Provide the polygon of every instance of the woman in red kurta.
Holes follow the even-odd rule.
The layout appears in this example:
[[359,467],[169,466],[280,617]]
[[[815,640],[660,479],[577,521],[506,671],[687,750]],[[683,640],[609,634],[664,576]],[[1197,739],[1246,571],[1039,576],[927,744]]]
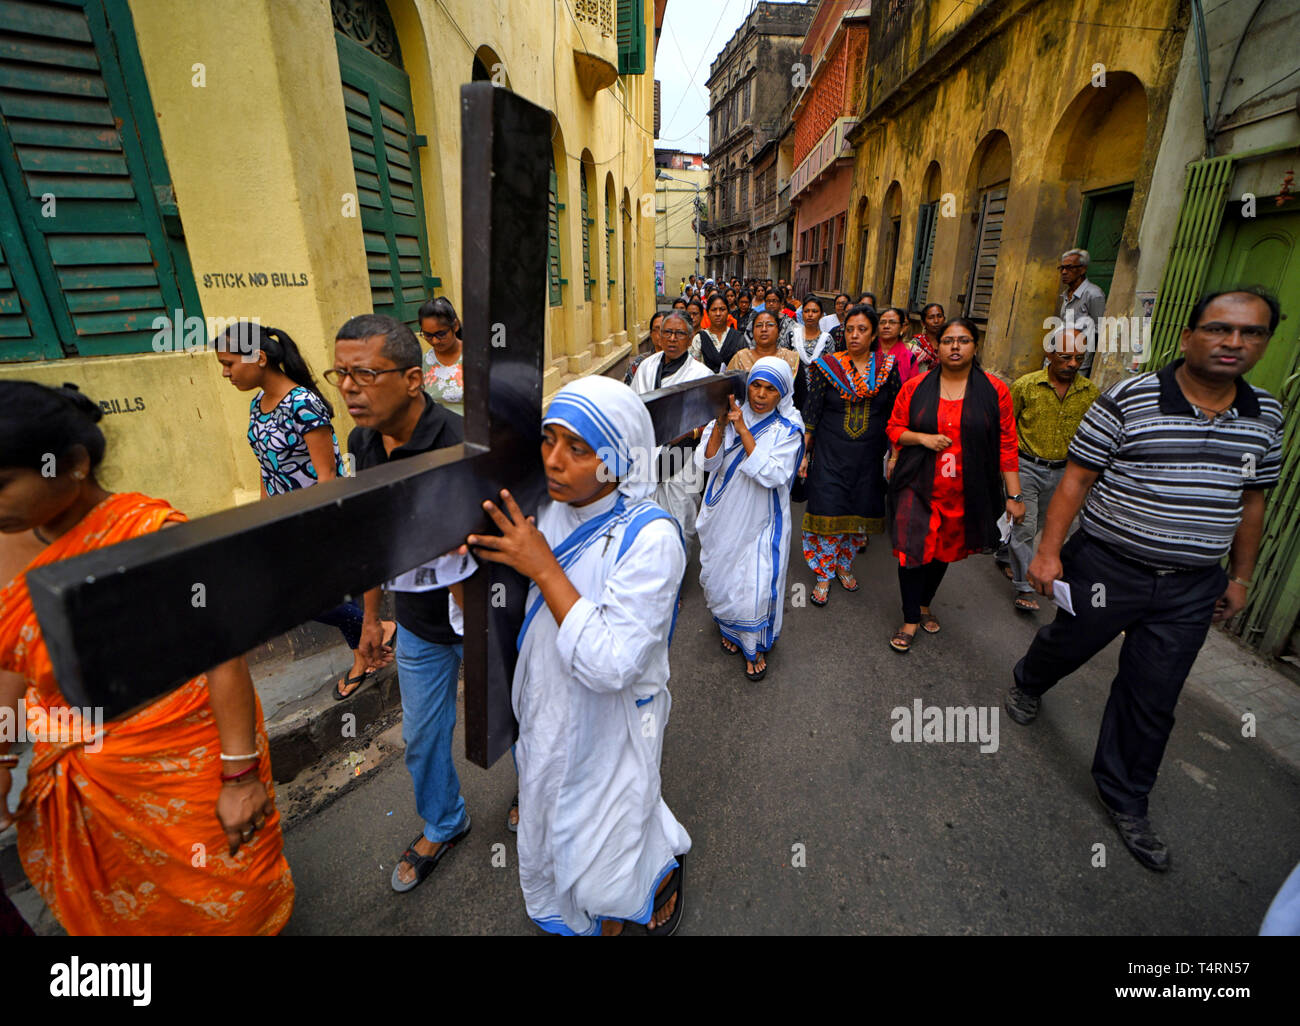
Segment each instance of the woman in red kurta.
[[976,325],[962,317],[946,322],[940,335],[938,367],[905,383],[895,403],[886,434],[899,453],[891,462],[890,503],[894,551],[898,559],[904,624],[890,641],[895,651],[908,652],[919,625],[933,635],[941,627],[929,608],[949,564],[976,552],[993,551],[1000,537],[996,523],[1003,510],[1017,523],[1025,516],[1018,473],[1018,448],[1010,390],[1001,380],[986,374],[974,363],[979,341]]

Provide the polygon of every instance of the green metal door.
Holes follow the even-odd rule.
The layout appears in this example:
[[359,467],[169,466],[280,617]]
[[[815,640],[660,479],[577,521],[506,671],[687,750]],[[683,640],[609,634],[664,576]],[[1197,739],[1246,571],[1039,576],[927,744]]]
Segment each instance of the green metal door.
[[417,309],[442,282],[431,275],[420,175],[418,148],[426,143],[424,137],[416,134],[408,76],[400,67],[340,33],[335,33],[372,300],[373,310],[417,327]]
[[1122,238],[1124,225],[1134,189],[1130,184],[1084,195],[1076,246],[1088,250],[1090,258],[1087,277],[1109,296],[1117,257]]
[[1248,377],[1251,382],[1284,400],[1286,421],[1282,479],[1270,497],[1260,555],[1246,612],[1236,625],[1245,640],[1270,656],[1283,651],[1300,615],[1300,526],[1296,522],[1296,511],[1300,504],[1300,233],[1300,210],[1276,212],[1261,209],[1255,217],[1242,217],[1239,205],[1233,203],[1225,213],[1205,284],[1206,292],[1247,285],[1262,286],[1279,298],[1283,317],[1263,357]]

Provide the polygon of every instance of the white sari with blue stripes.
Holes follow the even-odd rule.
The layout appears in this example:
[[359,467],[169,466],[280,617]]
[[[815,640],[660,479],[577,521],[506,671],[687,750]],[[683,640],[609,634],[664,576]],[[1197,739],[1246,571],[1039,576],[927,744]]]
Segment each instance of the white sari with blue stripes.
[[518,847],[520,879],[529,916],[550,933],[597,934],[604,917],[648,923],[656,888],[691,845],[690,837],[665,804],[660,791],[660,760],[670,708],[668,651],[686,559],[680,531],[673,519],[654,503],[616,492],[581,509],[548,500],[541,506],[537,523],[581,597],[558,626],[535,585],[530,589],[513,686],[513,708],[521,726],[516,750],[520,795]]
[[706,428],[696,452],[696,463],[710,474],[697,522],[700,541],[701,585],[706,603],[723,636],[740,647],[749,661],[770,649],[780,633],[791,530],[789,500],[790,484],[803,455],[803,425],[775,411],[759,419],[746,402],[741,411],[757,445],[748,456],[735,428],[727,423],[723,443],[714,458],[704,456],[717,420]]

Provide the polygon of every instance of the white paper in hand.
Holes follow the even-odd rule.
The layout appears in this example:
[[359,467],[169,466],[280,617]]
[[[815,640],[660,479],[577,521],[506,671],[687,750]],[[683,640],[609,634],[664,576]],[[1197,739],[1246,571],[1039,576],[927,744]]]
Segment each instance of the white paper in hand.
[[999,530],[1000,538],[1000,542],[1003,544],[1007,543],[1011,536],[1013,523],[1009,514],[1005,512],[996,522]]
[[1058,579],[1053,582],[1053,598],[1058,607],[1071,615],[1075,615],[1072,603],[1071,592],[1069,584],[1064,579]]

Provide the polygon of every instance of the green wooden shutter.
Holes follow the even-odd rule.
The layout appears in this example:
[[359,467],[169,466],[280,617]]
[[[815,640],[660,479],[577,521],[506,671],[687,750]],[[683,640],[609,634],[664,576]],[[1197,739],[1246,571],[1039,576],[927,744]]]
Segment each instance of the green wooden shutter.
[[970,283],[970,290],[966,306],[966,315],[977,321],[988,321],[1008,192],[1007,187],[997,187],[986,191],[982,196],[981,213]]
[[556,171],[553,162],[549,174],[548,207],[548,263],[549,299],[551,307],[562,305],[563,296],[561,270],[561,258],[559,224],[559,214],[563,207],[558,198],[558,181]]
[[442,282],[431,274],[417,150],[425,141],[415,134],[409,80],[404,72],[343,35],[336,33],[343,93],[374,313],[386,314],[417,328],[417,309]]
[[1234,156],[1228,155],[1195,162],[1189,165],[1174,241],[1158,290],[1151,328],[1151,351],[1147,363],[1148,369],[1154,369],[1176,358],[1181,330],[1202,289],[1222,220],[1227,193],[1233,174]]
[[645,72],[646,61],[645,52],[646,48],[644,6],[643,0],[618,0],[618,24],[617,33],[619,57],[619,74],[641,74]]
[[6,234],[7,268],[16,278],[21,265],[29,267],[39,289],[31,293],[18,284],[29,325],[45,336],[37,345],[0,346],[0,359],[118,354],[151,351],[157,318],[187,313],[201,315],[147,86],[135,44],[134,26],[125,0],[0,3],[0,177],[18,229]]
[[592,287],[594,280],[591,274],[590,227],[594,222],[589,217],[589,204],[586,168],[580,168],[581,223],[584,299],[589,301],[592,297]]
[[605,211],[606,255],[607,283],[607,299],[612,299],[614,286],[616,281],[613,275],[614,267],[612,253],[612,248],[615,230],[612,224],[612,208],[613,204],[607,201]]
[[937,216],[937,203],[929,203],[921,206],[918,212],[918,220],[910,284],[908,307],[909,312],[916,312],[924,305],[928,291],[930,268],[932,262]]

